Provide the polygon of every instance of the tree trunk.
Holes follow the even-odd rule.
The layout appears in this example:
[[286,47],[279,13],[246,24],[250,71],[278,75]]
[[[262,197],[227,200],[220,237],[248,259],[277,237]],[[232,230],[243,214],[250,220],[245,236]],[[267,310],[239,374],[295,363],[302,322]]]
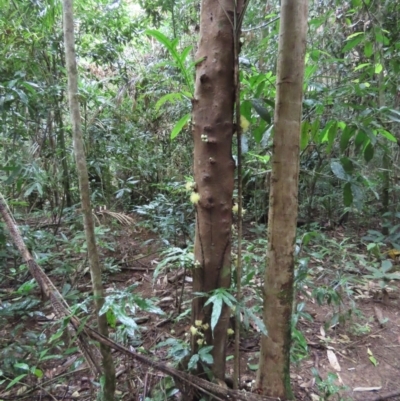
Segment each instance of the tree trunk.
[[308,0],[281,0],[281,11],[280,36],[278,52],[277,90],[275,106],[273,152],[270,200],[268,224],[268,264],[265,275],[264,294],[264,320],[269,336],[262,336],[259,366],[256,387],[265,395],[287,399],[293,398],[290,382],[290,357],[294,270],[294,249],[298,203],[299,153],[302,107],[302,95],[306,41],[308,6]]
[[[104,314],[100,316],[99,312],[104,303],[104,291],[102,283],[101,271],[101,267],[95,239],[93,218],[90,201],[90,194],[88,176],[82,133],[78,89],[78,76],[75,51],[73,11],[73,0],[63,0],[64,22],[64,37],[68,78],[68,93],[73,135],[74,151],[78,174],[83,215],[92,283],[95,302],[95,307],[98,324],[98,330],[103,336],[108,336],[108,331],[106,315]],[[105,379],[103,390],[103,401],[113,401],[115,390],[115,369],[112,358],[111,349],[103,344],[100,344],[100,348]]]
[[[197,214],[195,248],[195,267],[193,275],[193,291],[209,293],[218,288],[229,288],[231,279],[231,244],[232,202],[234,183],[234,171],[235,165],[232,155],[232,140],[234,131],[233,116],[235,95],[234,74],[234,36],[233,27],[235,2],[228,0],[202,0],[200,26],[200,37],[196,60],[201,60],[196,67],[196,80],[193,104],[194,172],[196,186],[195,190],[201,198],[195,205]],[[204,332],[207,345],[213,345],[212,353],[214,360],[211,369],[215,379],[225,381],[226,340],[230,311],[227,306],[223,305],[219,321],[212,334],[210,328]],[[206,298],[194,298],[192,305],[192,320],[210,324],[212,306],[203,307]],[[192,351],[196,353],[198,336],[192,336]]]

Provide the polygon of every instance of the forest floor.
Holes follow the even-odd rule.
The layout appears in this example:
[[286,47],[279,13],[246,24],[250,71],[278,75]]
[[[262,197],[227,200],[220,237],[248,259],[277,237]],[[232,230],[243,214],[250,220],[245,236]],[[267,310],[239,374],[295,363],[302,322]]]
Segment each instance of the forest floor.
[[[346,287],[351,296],[341,293],[340,302],[319,305],[306,284],[297,294],[297,303],[305,303],[305,311],[313,320],[299,318],[298,328],[306,340],[307,350],[303,358],[298,358],[292,366],[291,377],[296,400],[348,400],[367,401],[388,399],[400,401],[400,287],[397,282],[390,282],[383,291],[377,281],[363,279],[362,275],[354,273],[354,280],[350,280]],[[146,230],[121,227],[115,239],[116,247],[112,250],[103,250],[103,257],[114,257],[118,262],[119,272],[107,274],[107,287],[121,290],[133,284],[139,284],[136,290],[144,299],[157,298],[157,305],[166,312],[166,316],[140,312],[135,316],[140,327],[141,336],[128,344],[135,349],[164,362],[169,362],[167,347],[156,348],[158,344],[169,339],[187,339],[190,329],[190,318],[189,313],[177,322],[172,319],[190,307],[191,277],[184,275],[183,269],[167,269],[155,281],[152,274],[160,260],[160,243],[156,235]],[[50,354],[62,354],[61,359],[44,361],[37,365],[45,373],[38,386],[34,375],[27,376],[6,391],[7,381],[2,382],[0,360],[0,400],[17,399],[60,399],[94,400],[94,390],[84,364],[76,368],[75,374],[69,373],[79,357],[77,349],[65,354],[58,346]],[[118,395],[120,400],[166,400],[171,384],[161,373],[147,369],[116,353],[118,382]],[[35,363],[23,349],[26,332],[45,333],[49,335],[57,330],[57,326],[49,322],[53,316],[50,305],[39,304],[35,308],[37,312],[21,319],[9,316],[0,327],[0,349],[8,344],[22,340],[20,356],[25,355],[28,365]],[[255,325],[241,333],[241,386],[251,391],[258,362],[260,333]],[[308,261],[314,272],[321,272],[311,277],[315,286],[320,288],[335,287],[334,274],[326,275],[327,270],[334,273],[343,268],[344,259],[327,263],[317,254]],[[346,238],[352,238],[352,245],[358,246],[360,232],[356,235],[349,229],[338,228],[325,233],[331,240],[341,243]],[[5,280],[0,284],[0,305],[18,299],[14,294],[8,298],[3,294],[12,293],[12,282]],[[85,269],[77,281],[81,298],[87,296],[90,290],[90,276]],[[59,289],[65,284],[66,277],[51,276]],[[227,364],[227,376],[233,376],[233,364],[231,358]],[[234,344],[230,342],[227,355],[233,355]],[[185,294],[181,300],[182,286]],[[59,378],[52,383],[47,381]]]

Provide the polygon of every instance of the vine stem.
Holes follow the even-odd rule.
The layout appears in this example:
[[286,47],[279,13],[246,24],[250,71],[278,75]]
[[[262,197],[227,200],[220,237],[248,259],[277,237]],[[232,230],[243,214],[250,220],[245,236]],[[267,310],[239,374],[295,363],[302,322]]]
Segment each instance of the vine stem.
[[244,15],[250,0],[246,0],[239,11],[238,0],[235,0],[235,5],[233,26],[234,48],[234,70],[235,92],[235,109],[236,121],[237,143],[237,155],[238,199],[238,227],[237,250],[236,281],[237,293],[236,297],[237,301],[237,306],[235,312],[235,330],[234,360],[233,387],[236,391],[239,387],[240,379],[240,306],[242,296],[241,282],[242,270],[242,243],[243,227],[242,223],[243,211],[242,176],[242,134],[240,106],[240,86],[239,63],[240,42],[239,38]]

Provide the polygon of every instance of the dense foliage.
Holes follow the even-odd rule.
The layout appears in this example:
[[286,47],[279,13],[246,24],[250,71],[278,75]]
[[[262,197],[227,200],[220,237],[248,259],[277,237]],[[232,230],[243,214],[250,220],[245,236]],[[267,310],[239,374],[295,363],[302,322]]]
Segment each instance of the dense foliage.
[[[75,1],[77,47],[80,81],[79,95],[93,204],[115,212],[140,215],[140,225],[158,234],[162,240],[164,262],[158,266],[157,275],[169,264],[185,269],[192,254],[195,214],[184,186],[192,177],[191,101],[194,85],[195,52],[198,29],[199,3],[187,0],[93,1]],[[365,260],[347,243],[331,242],[322,231],[350,222],[356,231],[361,225],[371,230],[362,240],[375,260],[367,268],[370,277],[384,284],[395,278],[382,254],[384,245],[400,251],[400,23],[400,8],[397,1],[357,0],[347,1],[315,0],[311,2],[307,47],[301,142],[300,220],[306,228],[298,242],[299,260],[296,286],[300,293],[307,284],[318,303],[329,302],[336,308],[332,320],[344,317],[338,311],[341,299],[329,284],[313,288],[307,270],[310,254],[299,255],[314,237],[319,241],[314,256],[345,260],[350,272],[358,262],[366,266]],[[60,1],[21,0],[17,2],[1,0],[0,5],[0,170],[1,193],[21,226],[26,242],[42,266],[61,279],[63,296],[81,312],[88,308],[75,286],[86,264],[80,260],[86,251],[79,212],[79,190],[72,149],[71,125],[67,108],[65,60],[62,36],[62,12]],[[257,321],[262,295],[252,278],[263,269],[265,242],[263,238],[268,206],[270,163],[272,144],[279,14],[279,1],[250,1],[243,25],[240,60],[241,110],[246,130],[242,140],[244,197],[249,233],[257,240],[245,242],[243,284],[252,286],[254,305],[247,310],[246,323]],[[46,334],[23,329],[38,312],[39,299],[33,293],[35,286],[0,224],[0,264],[5,267],[1,273],[5,286],[19,299],[13,303],[5,298],[0,304],[0,321],[16,317],[20,320],[13,332],[21,341],[0,346],[0,376],[11,378],[30,372],[40,378],[43,373],[37,367],[47,359],[58,358],[58,353],[48,354]],[[111,300],[126,297],[131,312],[138,307],[159,312],[151,303],[118,292],[108,301],[110,320],[120,317],[126,323],[118,338],[134,338],[137,327]],[[118,270],[118,262],[106,253],[117,248],[112,235],[116,229],[114,223],[107,227],[100,225],[96,228],[107,276]],[[296,325],[300,318],[311,319],[300,302],[294,320],[294,362],[306,357],[307,345]],[[350,298],[347,277],[341,269],[331,278]],[[185,354],[185,345],[174,343],[172,357]],[[225,294],[215,295],[211,302],[222,302]],[[25,352],[31,354],[29,366],[23,363]],[[208,361],[209,353],[196,357]]]

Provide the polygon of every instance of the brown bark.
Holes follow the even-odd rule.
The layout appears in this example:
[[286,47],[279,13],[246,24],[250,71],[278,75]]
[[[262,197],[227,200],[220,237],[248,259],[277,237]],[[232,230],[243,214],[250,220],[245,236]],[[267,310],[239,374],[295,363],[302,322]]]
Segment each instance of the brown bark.
[[[104,303],[104,291],[102,283],[101,268],[94,231],[94,225],[93,216],[91,208],[89,183],[81,124],[80,107],[78,96],[78,76],[75,49],[73,11],[73,0],[63,0],[64,24],[64,36],[66,59],[66,63],[68,75],[68,93],[73,135],[74,151],[78,174],[79,183],[84,225],[93,290],[96,314],[99,332],[106,337],[108,336],[108,328],[105,314],[99,316],[99,312]],[[103,344],[100,344],[105,381],[103,389],[103,401],[113,401],[115,389],[115,369],[112,358],[111,349]]]
[[[235,87],[234,80],[234,35],[233,24],[234,2],[229,0],[203,0],[201,10],[199,47],[196,56],[196,60],[203,60],[196,65],[196,80],[193,106],[194,172],[196,187],[200,199],[196,206],[197,215],[195,247],[195,258],[197,266],[194,270],[193,292],[208,292],[221,287],[229,288],[231,279],[231,246],[232,200],[234,184],[234,170],[235,166],[231,150],[234,130],[233,117]],[[225,304],[213,334],[207,329],[206,340],[208,345],[213,345],[214,364],[211,368],[215,378],[223,381],[225,376],[226,340],[230,311]],[[205,298],[195,298],[192,304],[192,319],[210,323],[212,310],[210,306],[203,309]],[[197,336],[192,337],[192,351],[196,351]]]
[[265,275],[264,296],[264,320],[269,336],[262,336],[259,367],[256,386],[265,395],[289,399],[293,398],[290,383],[290,361],[291,327],[293,297],[294,251],[298,202],[299,151],[302,105],[302,94],[306,40],[308,5],[308,0],[281,0],[281,18],[278,54],[277,89],[275,106],[273,152],[270,201],[268,224],[268,264]]

